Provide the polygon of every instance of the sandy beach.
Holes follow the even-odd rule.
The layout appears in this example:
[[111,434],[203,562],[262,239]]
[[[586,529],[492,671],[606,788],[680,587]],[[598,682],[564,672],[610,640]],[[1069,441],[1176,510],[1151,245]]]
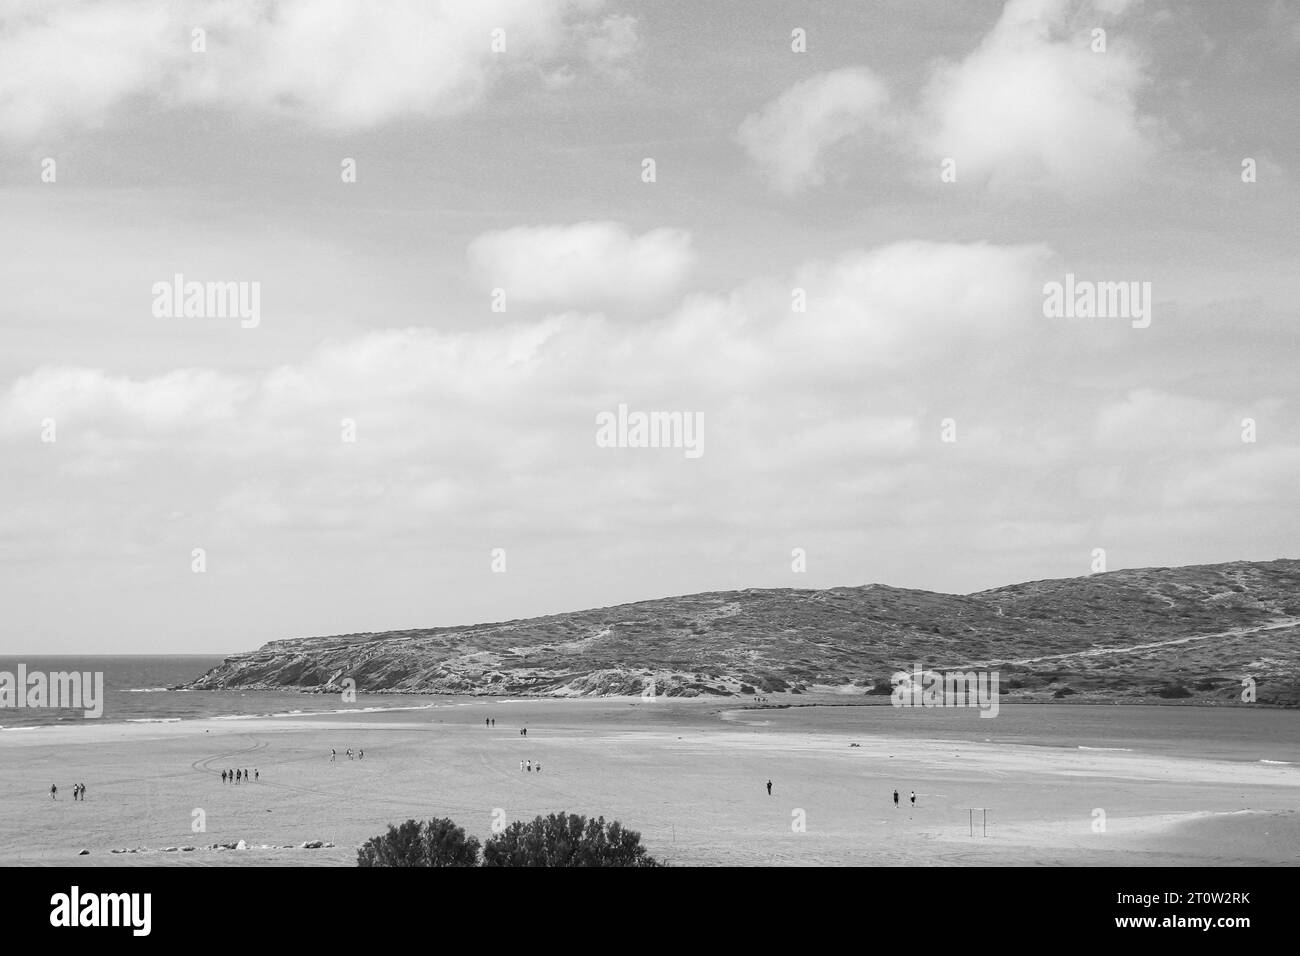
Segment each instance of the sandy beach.
[[[1295,864],[1300,858],[1300,773],[1289,752],[1272,751],[1280,762],[1179,755],[1177,739],[1140,747],[1050,747],[970,738],[984,723],[966,723],[969,732],[870,733],[897,716],[887,708],[833,708],[747,709],[715,701],[553,700],[502,701],[474,698],[416,710],[320,716],[190,720],[172,723],[96,724],[0,731],[0,863],[52,865],[353,865],[358,844],[408,817],[448,816],[482,839],[491,835],[494,817],[508,821],[560,810],[617,818],[641,833],[652,854],[677,865],[910,865],[1204,865]],[[1261,711],[1251,717],[1286,734],[1297,714]],[[222,784],[221,769],[258,770],[252,784]],[[76,781],[88,787],[84,803],[70,799]],[[520,772],[521,760],[540,761],[542,772]],[[365,760],[346,759],[346,749],[365,750]],[[208,849],[243,840],[246,850]],[[315,849],[301,848],[309,840],[335,844]],[[1187,721],[1211,719],[1189,710]]]

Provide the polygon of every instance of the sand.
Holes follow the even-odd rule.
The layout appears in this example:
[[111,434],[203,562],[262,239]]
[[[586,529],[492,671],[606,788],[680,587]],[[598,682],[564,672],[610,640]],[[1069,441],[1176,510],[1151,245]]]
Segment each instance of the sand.
[[[506,702],[474,699],[428,710],[293,718],[213,719],[166,724],[94,724],[0,732],[0,863],[55,865],[354,865],[357,845],[408,817],[448,816],[482,839],[490,835],[494,819],[507,821],[562,810],[616,818],[642,834],[652,854],[673,864],[904,865],[1202,865],[1294,864],[1300,860],[1300,768],[1290,765],[1112,750],[1090,750],[806,729],[815,716],[793,724],[781,711],[744,711],[713,701],[588,700]],[[221,768],[259,769],[260,781],[236,786],[220,782]],[[968,807],[989,807],[987,836],[978,811],[972,837]],[[86,782],[87,801],[72,802],[72,783]],[[247,850],[211,850],[209,844],[242,841]],[[543,765],[540,774],[518,770],[527,758]],[[365,760],[347,760],[348,747],[365,750]],[[333,842],[334,847],[300,849],[305,841]],[[60,784],[57,802],[47,794],[51,781]],[[144,848],[136,854],[112,854],[114,848]]]

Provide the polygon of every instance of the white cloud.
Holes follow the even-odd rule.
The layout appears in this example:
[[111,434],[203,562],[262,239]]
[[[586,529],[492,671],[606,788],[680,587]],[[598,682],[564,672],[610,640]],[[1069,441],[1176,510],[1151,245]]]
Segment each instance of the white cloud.
[[[1106,53],[1090,49],[1092,21],[1074,30],[1067,23],[1067,0],[1008,0],[999,21],[977,49],[960,62],[937,68],[923,93],[917,135],[921,148],[937,157],[956,159],[958,180],[969,179],[1012,191],[1046,187],[1070,193],[1086,193],[1132,177],[1155,148],[1153,133],[1135,105],[1137,93],[1148,80],[1141,59],[1119,31],[1109,30]],[[1109,3],[1107,13],[1120,13],[1127,4]]]
[[885,87],[869,70],[857,67],[822,73],[799,82],[744,121],[737,134],[738,141],[774,188],[790,195],[809,187],[822,184],[825,180],[828,151],[870,127],[880,128],[885,121],[884,108],[889,97]]
[[693,263],[690,234],[680,230],[660,228],[635,237],[617,222],[584,222],[571,225],[520,227],[485,234],[472,241],[467,254],[476,272],[490,287],[506,289],[507,305],[511,302],[552,304],[566,309],[593,304],[632,304],[656,300],[676,290]]
[[[404,115],[442,116],[457,113],[476,103],[499,74],[563,62],[610,67],[636,44],[633,25],[617,17],[591,22],[603,0],[476,0],[472,3],[432,3],[421,0],[390,0],[381,12],[358,0],[284,0],[272,5],[190,0],[46,0],[8,5],[0,15],[0,129],[8,136],[25,140],[63,128],[103,125],[130,99],[152,108],[202,105],[285,117],[328,128],[349,129],[371,126]],[[206,30],[206,53],[191,50],[192,29]],[[492,30],[505,30],[506,52],[491,52]]]

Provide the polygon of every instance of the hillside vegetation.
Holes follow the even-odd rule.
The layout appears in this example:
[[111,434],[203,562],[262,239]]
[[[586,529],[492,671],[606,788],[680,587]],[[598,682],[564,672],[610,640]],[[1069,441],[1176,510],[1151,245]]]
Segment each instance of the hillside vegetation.
[[1003,700],[1240,701],[1245,677],[1255,681],[1259,703],[1300,705],[1300,560],[1116,571],[1084,577],[1023,583],[964,596],[872,585],[821,590],[763,589],[703,593],[501,623],[281,640],[230,658],[189,686],[196,689],[269,687],[335,692],[351,677],[359,692],[577,696],[640,694],[652,684],[659,695],[693,697],[830,691],[870,696],[888,693],[890,673],[919,664],[941,670],[976,665],[999,670]]

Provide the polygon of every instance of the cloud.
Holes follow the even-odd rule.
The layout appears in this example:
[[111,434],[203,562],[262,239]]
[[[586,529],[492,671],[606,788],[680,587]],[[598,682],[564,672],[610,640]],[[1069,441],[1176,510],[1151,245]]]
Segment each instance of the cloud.
[[639,43],[636,18],[626,15],[609,15],[599,22],[586,23],[577,31],[582,40],[586,59],[594,66],[607,72],[618,73],[628,58],[635,52]]
[[780,193],[793,194],[825,182],[828,151],[870,127],[879,128],[884,122],[888,94],[884,84],[865,68],[854,67],[819,74],[799,82],[743,121],[736,138],[765,177]]
[[[1138,52],[1112,31],[1105,53],[1091,51],[1091,23],[1075,31],[1066,23],[1067,0],[1009,0],[997,24],[972,53],[959,63],[944,64],[935,70],[921,96],[921,116],[914,129],[921,148],[936,156],[956,159],[958,181],[972,180],[1010,191],[1045,187],[1076,193],[1094,191],[1131,178],[1156,147],[1153,131],[1137,109],[1136,96],[1148,79]],[[1110,2],[1102,12],[1120,13],[1127,4]]]
[[636,236],[614,222],[584,222],[571,225],[520,227],[483,234],[470,244],[467,255],[476,273],[491,287],[505,289],[508,302],[542,303],[576,309],[591,304],[633,304],[654,301],[676,290],[694,261],[689,233],[664,227]]
[[1099,448],[1118,451],[1166,453],[1172,450],[1208,450],[1230,448],[1240,443],[1242,414],[1233,414],[1229,407],[1217,401],[1145,388],[1132,391],[1120,401],[1107,404],[1097,416],[1095,438]]
[[[461,112],[476,103],[499,76],[542,66],[595,64],[607,70],[635,47],[635,31],[626,18],[593,19],[603,0],[477,0],[473,3],[430,3],[423,0],[392,0],[379,15],[371,5],[351,0],[281,0],[273,5],[183,0],[46,0],[8,4],[0,16],[0,127],[9,138],[29,139],[62,129],[105,125],[129,103],[150,109],[204,106],[286,118],[329,129],[348,130],[373,126],[404,115],[443,116]],[[492,52],[492,30],[504,30],[505,51]],[[205,30],[205,51],[193,50],[193,29]]]
[[[1293,480],[1298,452],[1283,432],[1290,415],[1274,400],[1240,398],[1261,420],[1259,445],[1240,443],[1233,404],[1213,402],[1215,365],[1184,368],[1184,392],[1099,390],[1096,372],[1131,381],[1145,369],[1148,353],[1060,354],[1058,335],[1041,323],[1041,247],[907,241],[812,261],[625,322],[580,310],[450,328],[398,328],[339,337],[285,364],[140,373],[75,365],[38,367],[0,389],[0,493],[19,507],[0,520],[0,560],[48,590],[95,561],[111,594],[176,593],[172,616],[225,581],[250,615],[261,602],[278,609],[256,632],[261,637],[508,616],[635,596],[619,582],[645,574],[656,591],[780,585],[792,546],[806,547],[824,585],[884,577],[896,584],[933,585],[939,554],[952,582],[992,584],[1048,572],[1085,571],[1091,547],[1102,545],[1151,564],[1204,545],[1206,529],[1183,521],[1189,509],[1216,509],[1214,547],[1244,553],[1294,538]],[[692,461],[675,449],[606,449],[595,444],[595,417],[621,403],[635,410],[698,412],[704,416],[704,456]],[[592,229],[623,256],[642,239],[608,223],[518,231],[526,251],[555,252],[544,230]],[[483,588],[489,548],[510,548],[510,580]],[[567,299],[584,271],[546,262],[535,274],[566,273],[545,295]],[[207,548],[212,576],[196,582],[188,568],[192,547]],[[58,421],[58,443],[40,441],[44,418]],[[955,417],[958,442],[942,442],[940,421]],[[215,642],[230,623],[220,619],[202,632]],[[806,311],[792,309],[793,289],[806,293]],[[612,280],[584,293],[608,295]]]

